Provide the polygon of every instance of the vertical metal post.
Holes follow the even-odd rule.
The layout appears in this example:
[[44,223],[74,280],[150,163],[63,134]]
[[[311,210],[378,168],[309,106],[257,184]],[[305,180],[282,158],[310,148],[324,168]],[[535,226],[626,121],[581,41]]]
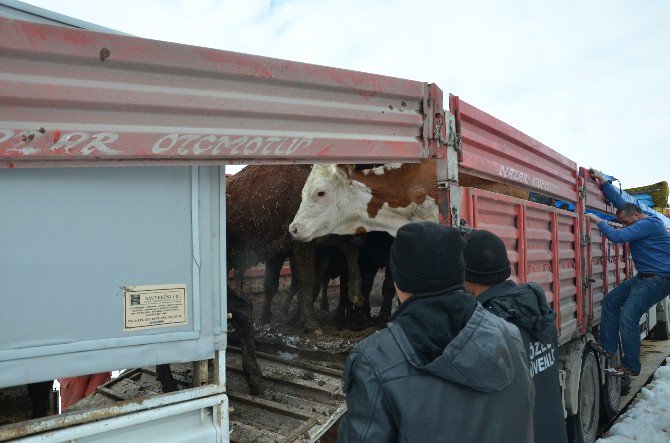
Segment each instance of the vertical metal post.
[[560,268],[559,265],[559,249],[560,251],[558,231],[559,231],[558,217],[555,208],[551,214],[552,245],[551,249],[552,253],[552,257],[553,283],[552,287],[553,297],[553,310],[557,313],[557,318],[556,322],[558,330],[558,334],[560,337],[561,313]]
[[576,185],[579,190],[579,199],[575,207],[578,218],[577,225],[579,232],[579,246],[581,250],[580,261],[577,265],[580,269],[581,279],[576,283],[581,289],[581,293],[578,289],[577,312],[578,327],[580,333],[586,333],[588,318],[592,316],[593,309],[592,296],[592,286],[590,282],[592,272],[590,234],[590,226],[588,218],[585,215],[587,193],[584,176],[584,169],[580,167]]
[[576,216],[573,220],[574,242],[574,257],[576,296],[576,308],[577,326],[580,331],[584,322],[582,312],[582,308],[584,304],[584,292],[586,288],[583,285],[585,273],[584,262],[584,250],[585,246],[582,246],[582,235],[584,232],[582,228],[581,217],[578,211],[576,211]]
[[609,278],[608,274],[609,268],[608,264],[609,260],[608,245],[608,241],[606,237],[602,234],[601,246],[602,250],[603,280],[603,285],[602,287],[603,299],[609,288]]
[[[593,243],[589,242],[587,249],[587,254],[588,276],[589,280],[587,288],[588,292],[587,309],[587,316],[586,321],[589,322],[593,320],[594,316],[594,304],[593,289],[592,280],[594,280],[593,257]],[[590,236],[592,232],[590,220],[586,216],[585,219],[587,232],[588,232]],[[585,326],[586,329],[586,323]]]
[[614,250],[615,262],[614,260],[615,268],[615,280],[617,287],[621,282],[621,267],[620,263],[621,263],[620,257],[623,251],[623,247],[622,249],[619,244],[615,244],[614,246]]
[[520,283],[523,283],[527,282],[527,246],[526,223],[526,213],[525,206],[521,204],[516,204],[517,226],[518,259],[518,278]]
[[208,360],[201,360],[193,362],[193,387],[197,387],[202,386],[208,384]]
[[[220,313],[222,333],[221,341],[223,339],[222,350],[215,350],[214,365],[214,383],[221,386],[225,390],[226,381],[225,372],[225,349],[227,346],[227,327],[229,316],[227,313],[227,256],[226,252],[227,248],[226,237],[226,181],[225,166],[219,166],[219,225],[220,283]],[[225,414],[227,423],[227,412]]]

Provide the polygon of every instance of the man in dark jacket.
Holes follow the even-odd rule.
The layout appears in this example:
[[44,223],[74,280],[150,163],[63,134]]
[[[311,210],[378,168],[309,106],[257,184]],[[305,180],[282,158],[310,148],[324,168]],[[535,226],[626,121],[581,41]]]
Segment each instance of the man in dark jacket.
[[464,252],[466,289],[490,312],[517,326],[521,332],[530,363],[530,371],[536,391],[533,418],[534,442],[567,442],[567,436],[557,362],[558,341],[555,321],[556,315],[547,304],[544,291],[535,283],[517,285],[510,280],[511,268],[504,242],[496,234],[481,230],[468,235]]
[[339,428],[339,441],[390,441],[489,442],[532,442],[532,410],[534,391],[525,353],[518,328],[489,313],[464,292],[464,264],[462,252],[465,243],[459,231],[430,222],[408,224],[399,229],[390,254],[390,266],[400,304],[386,328],[365,339],[354,348],[346,363],[343,378],[343,387],[347,401],[347,409]]
[[607,294],[603,300],[600,345],[591,341],[591,346],[600,353],[610,357],[617,353],[619,333],[623,350],[622,364],[616,368],[609,368],[605,371],[610,375],[619,376],[638,375],[641,368],[639,321],[643,314],[670,293],[670,236],[660,218],[645,215],[637,205],[625,201],[618,190],[600,172],[592,170],[592,178],[599,183],[605,198],[617,208],[617,219],[625,226],[618,230],[608,224],[593,214],[587,214],[597,225],[599,230],[613,243],[628,243],[635,267],[638,272],[634,278],[626,280]]

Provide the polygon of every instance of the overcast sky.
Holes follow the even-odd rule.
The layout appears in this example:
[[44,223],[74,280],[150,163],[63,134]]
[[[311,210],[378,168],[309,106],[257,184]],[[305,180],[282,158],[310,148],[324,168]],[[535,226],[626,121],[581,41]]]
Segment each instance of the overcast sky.
[[504,1],[310,0],[29,0],[31,4],[138,36],[307,62],[437,83],[445,93],[452,93],[521,130],[583,166],[594,166],[620,178],[626,188],[670,179],[670,1],[664,0],[626,1],[534,1],[510,0]]

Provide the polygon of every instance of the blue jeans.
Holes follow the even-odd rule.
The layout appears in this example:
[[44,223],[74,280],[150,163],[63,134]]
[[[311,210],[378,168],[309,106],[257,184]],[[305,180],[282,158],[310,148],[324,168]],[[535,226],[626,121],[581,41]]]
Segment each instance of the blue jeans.
[[600,343],[602,348],[613,354],[617,352],[617,339],[620,333],[623,352],[622,365],[632,372],[639,372],[641,368],[640,357],[640,335],[639,322],[642,315],[670,293],[670,278],[654,277],[643,279],[637,276],[625,281],[608,293],[603,301]]

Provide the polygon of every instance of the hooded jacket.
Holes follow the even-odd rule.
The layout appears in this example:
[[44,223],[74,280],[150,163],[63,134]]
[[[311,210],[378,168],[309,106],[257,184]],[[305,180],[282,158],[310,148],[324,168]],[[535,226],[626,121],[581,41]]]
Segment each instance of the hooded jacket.
[[534,424],[534,434],[535,442],[567,442],[567,436],[557,362],[558,339],[555,321],[556,314],[547,304],[545,294],[541,287],[535,283],[517,285],[509,280],[493,286],[479,295],[477,299],[488,311],[519,327],[530,363],[530,371],[535,387]]
[[385,442],[389,441],[418,442],[433,441],[467,443],[472,442],[532,442],[532,410],[534,391],[520,334],[516,327],[489,313],[462,289],[449,292],[414,295],[401,305],[386,328],[365,339],[354,348],[346,363],[343,378],[343,389],[347,398],[347,411],[341,421],[338,434],[340,442],[359,441]]

